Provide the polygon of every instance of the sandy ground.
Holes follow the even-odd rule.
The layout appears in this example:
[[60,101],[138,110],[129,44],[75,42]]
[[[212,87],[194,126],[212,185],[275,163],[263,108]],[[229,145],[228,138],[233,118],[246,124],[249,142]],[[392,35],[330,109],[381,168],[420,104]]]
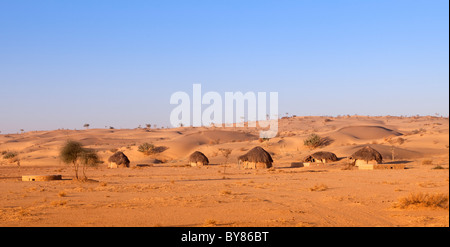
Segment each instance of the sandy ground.
[[[12,159],[0,157],[0,226],[288,226],[311,227],[382,226],[449,226],[448,196],[449,192],[449,118],[431,117],[390,117],[343,116],[339,117],[293,117],[281,119],[279,123],[279,136],[270,140],[261,142],[258,137],[258,130],[253,128],[206,128],[146,129],[103,129],[36,131],[19,134],[0,135],[0,152],[16,152],[20,165]],[[105,163],[86,171],[91,182],[72,181],[74,174],[72,168],[58,159],[59,149],[68,139],[77,140],[87,147],[95,149]],[[346,156],[369,144],[383,155],[384,162],[404,164],[407,169],[391,170],[360,170],[348,167]],[[269,169],[243,170],[237,168],[237,158],[255,146],[261,146],[272,154],[275,166]],[[447,201],[445,208],[420,206],[403,208],[395,207],[401,199],[417,193],[428,195],[442,195]],[[307,155],[320,150],[333,152],[342,159],[335,163],[306,167],[291,168],[291,162],[297,162]],[[130,168],[108,169],[106,160],[117,150],[123,151],[131,161]],[[196,149],[206,154],[212,164],[202,167],[186,167],[188,155]],[[302,143],[313,132],[329,140],[325,146],[311,151]],[[60,174],[64,180],[40,182],[22,182],[21,175]],[[146,156],[137,151],[139,145],[148,142],[162,148],[160,153]],[[228,161],[219,153],[219,148],[231,148],[232,152]],[[153,164],[154,159],[163,160],[162,164]],[[150,164],[146,167],[137,167],[136,164]]]

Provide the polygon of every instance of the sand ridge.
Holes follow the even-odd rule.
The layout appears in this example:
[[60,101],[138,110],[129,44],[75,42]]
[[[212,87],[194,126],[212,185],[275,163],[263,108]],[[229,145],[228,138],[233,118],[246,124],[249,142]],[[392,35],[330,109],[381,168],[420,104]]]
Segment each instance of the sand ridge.
[[[425,208],[401,210],[392,206],[402,197],[415,193],[442,194],[448,196],[449,118],[432,117],[354,116],[324,117],[306,116],[280,119],[278,136],[269,140],[258,139],[258,129],[251,128],[183,127],[171,129],[106,129],[31,131],[20,134],[0,134],[0,151],[16,153],[21,165],[0,157],[0,220],[2,226],[200,226],[208,225],[219,226],[448,226],[448,209]],[[130,168],[118,169],[107,169],[107,162],[87,171],[88,177],[98,182],[84,183],[72,181],[73,173],[70,167],[60,162],[58,156],[60,147],[69,139],[78,141],[87,147],[95,149],[104,162],[116,151],[123,151],[131,161]],[[382,153],[384,162],[391,163],[400,162],[408,168],[403,170],[380,170],[366,171],[346,168],[346,157],[367,144]],[[273,155],[274,168],[262,170],[240,170],[237,166],[237,158],[255,146],[261,146]],[[316,151],[333,151],[341,160],[332,164],[309,167],[293,168],[289,165]],[[62,174],[64,180],[32,183],[20,181],[21,176],[35,174]],[[212,164],[206,167],[186,167],[188,155],[197,150],[203,152]],[[327,144],[312,151],[302,142],[312,133],[328,139]],[[137,150],[139,145],[146,142],[151,143],[158,147],[163,147],[161,152],[146,156]],[[228,160],[220,154],[221,147],[233,150]],[[152,164],[155,159],[162,160],[162,164]],[[147,167],[136,167],[137,164],[151,164]]]

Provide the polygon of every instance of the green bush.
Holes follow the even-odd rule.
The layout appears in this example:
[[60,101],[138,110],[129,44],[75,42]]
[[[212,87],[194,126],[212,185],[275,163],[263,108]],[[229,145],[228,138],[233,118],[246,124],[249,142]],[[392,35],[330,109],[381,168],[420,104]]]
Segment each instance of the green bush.
[[3,158],[6,159],[12,159],[16,157],[18,155],[17,152],[7,152],[3,154]]
[[311,134],[311,135],[307,137],[308,138],[304,140],[304,145],[310,148],[310,149],[314,149],[321,146],[323,143],[323,139],[319,136],[316,134]]
[[153,144],[149,143],[144,143],[140,145],[139,144],[138,151],[143,153],[144,155],[148,155],[156,153],[156,148]]

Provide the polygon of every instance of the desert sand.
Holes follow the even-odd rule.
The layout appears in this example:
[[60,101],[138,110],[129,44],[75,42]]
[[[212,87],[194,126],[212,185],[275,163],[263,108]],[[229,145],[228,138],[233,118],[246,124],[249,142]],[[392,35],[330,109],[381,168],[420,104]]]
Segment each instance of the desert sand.
[[[427,116],[407,117],[382,116],[375,117],[355,116],[332,117],[288,117],[280,119],[278,136],[269,140],[259,140],[259,129],[251,128],[184,127],[168,129],[99,129],[32,131],[19,134],[0,134],[0,152],[17,154],[15,158],[0,157],[0,226],[143,226],[195,226],[232,226],[371,227],[449,226],[448,194],[449,190],[449,118]],[[73,181],[74,173],[71,167],[61,162],[58,156],[60,149],[68,139],[79,141],[86,147],[96,150],[104,163],[87,171],[90,182]],[[382,170],[362,170],[348,165],[347,156],[368,144],[382,154],[384,164],[404,164],[405,169]],[[272,169],[239,170],[236,158],[256,146],[261,146],[271,154],[274,161]],[[306,167],[291,167],[291,162],[299,162],[307,155],[319,151],[334,152],[341,159],[336,162]],[[438,206],[421,203],[401,206],[402,199],[420,194],[432,196],[439,195],[446,201]],[[107,159],[116,151],[123,151],[131,161],[129,168],[109,169]],[[187,166],[188,155],[197,150],[208,156],[211,165],[200,167]],[[326,144],[312,151],[302,143],[313,132],[328,140]],[[22,175],[62,175],[62,181],[21,181]],[[138,146],[146,142],[162,147],[161,152],[147,156],[138,151]],[[219,148],[228,148],[233,151],[227,161],[219,152]],[[153,163],[156,158],[163,163]]]

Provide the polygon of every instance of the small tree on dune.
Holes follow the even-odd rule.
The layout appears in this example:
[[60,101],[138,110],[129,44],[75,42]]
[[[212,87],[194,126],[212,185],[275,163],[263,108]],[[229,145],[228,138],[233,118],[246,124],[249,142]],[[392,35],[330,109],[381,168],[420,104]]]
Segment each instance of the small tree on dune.
[[324,144],[324,142],[323,138],[322,138],[316,134],[311,134],[311,135],[307,137],[304,141],[304,145],[310,148],[310,149],[314,149],[319,147],[320,146]]
[[144,143],[140,145],[139,144],[138,151],[143,153],[143,154],[147,156],[152,154],[156,153],[156,149],[155,145],[154,145],[150,143]]

